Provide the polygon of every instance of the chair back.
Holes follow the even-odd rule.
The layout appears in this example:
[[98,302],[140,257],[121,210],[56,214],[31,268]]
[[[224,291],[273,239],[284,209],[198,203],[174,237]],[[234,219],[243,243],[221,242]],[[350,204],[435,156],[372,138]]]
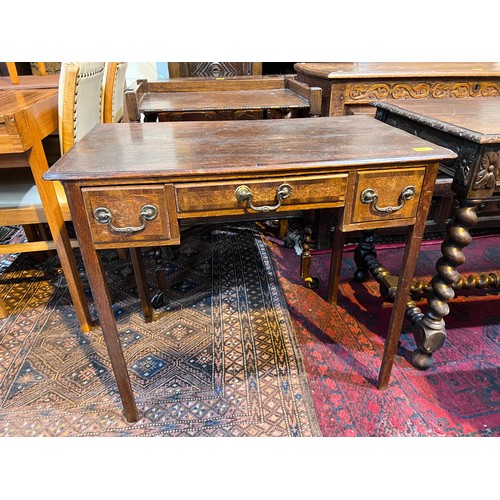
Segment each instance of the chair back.
[[108,62],[105,66],[105,74],[103,84],[103,101],[101,121],[104,123],[117,123],[122,121],[124,116],[124,95],[126,88],[126,78],[127,62]]
[[65,154],[71,147],[101,121],[102,88],[105,66],[105,62],[64,62],[61,66],[58,97],[59,131],[61,154]]

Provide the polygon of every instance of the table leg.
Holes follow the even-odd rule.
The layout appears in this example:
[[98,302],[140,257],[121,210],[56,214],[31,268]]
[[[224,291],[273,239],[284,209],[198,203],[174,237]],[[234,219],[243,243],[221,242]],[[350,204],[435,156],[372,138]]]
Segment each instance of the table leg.
[[327,301],[332,304],[337,304],[338,298],[338,291],[340,280],[341,265],[343,257],[343,250],[345,238],[345,233],[337,227],[333,238],[331,261],[329,277],[328,292],[328,296]]
[[85,205],[79,187],[68,183],[65,188],[71,211],[73,223],[75,227],[79,242],[82,256],[84,262],[89,283],[97,310],[100,324],[108,352],[112,368],[123,406],[126,419],[130,422],[135,422],[139,420],[139,416],[117,328],[112,309],[112,303],[101,260],[93,244],[92,237],[85,210]]
[[153,319],[153,310],[147,282],[142,253],[140,248],[132,248],[129,249],[138,293],[146,322],[151,322]]
[[82,250],[82,254],[86,269],[93,271],[87,272],[89,282],[97,309],[100,324],[107,348],[115,378],[121,398],[126,419],[130,422],[135,422],[139,420],[139,416],[134,397],[119,337],[118,331],[112,310],[112,303],[104,272],[101,261],[96,250],[89,246]]
[[421,243],[421,231],[416,231],[416,226],[412,226],[409,231],[402,264],[402,271],[399,277],[398,283],[388,330],[388,334],[384,346],[384,353],[378,380],[378,389],[385,389],[388,385],[396,352],[404,318],[411,284],[416,266],[419,251]]
[[436,273],[430,282],[431,290],[426,314],[417,321],[413,330],[417,348],[412,355],[413,364],[420,369],[427,369],[433,365],[433,353],[443,345],[446,339],[445,323],[443,319],[449,312],[448,302],[454,297],[455,293],[452,287],[461,278],[457,269],[465,260],[463,249],[470,244],[472,238],[469,231],[477,222],[476,208],[483,201],[478,199],[472,200],[459,198],[459,206],[455,210],[454,216],[447,228],[447,236],[441,245],[442,256],[436,263]]

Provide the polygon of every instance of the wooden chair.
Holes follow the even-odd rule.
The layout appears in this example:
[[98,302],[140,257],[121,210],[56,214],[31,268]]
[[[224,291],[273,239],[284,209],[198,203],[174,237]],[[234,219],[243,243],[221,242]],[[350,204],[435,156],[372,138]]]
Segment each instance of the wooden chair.
[[[71,248],[77,246],[76,240],[71,243],[64,223],[71,219],[64,191],[60,184],[42,180],[42,175],[48,168],[48,162],[42,144],[41,139],[51,132],[44,132],[34,116],[28,117],[31,121],[31,128],[37,130],[37,136],[30,154],[30,168],[17,167],[3,171],[0,186],[0,224],[4,226],[17,225],[39,225],[48,223],[53,241],[41,240],[15,244],[0,245],[0,253],[16,253],[42,251],[56,249],[58,254],[80,324],[83,331],[89,331],[92,325],[86,298],[81,285],[78,271]],[[105,67],[104,63],[62,63],[58,96],[58,125],[61,154],[65,154],[73,145],[101,120],[101,103],[102,85]],[[0,298],[0,317],[6,317],[7,309],[4,302]]]
[[[6,200],[0,206],[0,225],[34,224],[48,223],[55,240],[63,238],[65,255],[61,256],[60,248],[51,241],[43,240],[15,245],[0,245],[0,253],[18,253],[57,249],[81,327],[83,331],[89,331],[92,325],[86,299],[80,281],[73,255],[69,256],[68,252],[79,245],[75,239],[70,242],[64,221],[72,221],[64,191],[60,183],[44,181],[42,176],[49,166],[40,140],[38,152],[39,161],[36,167],[31,164],[31,169],[12,168],[12,175],[4,176],[0,185],[0,200]],[[65,154],[73,145],[103,119],[120,121],[120,108],[123,115],[123,98],[125,87],[124,75],[127,63],[117,63],[116,71],[109,71],[105,80],[105,63],[62,63],[58,99],[58,127],[61,154]],[[139,249],[129,249],[145,320],[151,321],[153,316],[141,253]],[[107,99],[103,92],[108,92],[110,88],[113,92],[115,105],[111,107],[112,115],[104,115],[100,107]],[[42,203],[42,191],[53,191],[50,205],[46,202]],[[0,297],[0,318],[7,317],[7,308]],[[21,220],[19,213],[24,214]],[[67,262],[72,263],[69,268]]]
[[124,95],[126,88],[126,72],[128,63],[124,62],[108,62],[105,67],[105,75],[103,83],[103,102],[101,120],[104,123],[117,123],[122,121],[125,115],[124,108]]

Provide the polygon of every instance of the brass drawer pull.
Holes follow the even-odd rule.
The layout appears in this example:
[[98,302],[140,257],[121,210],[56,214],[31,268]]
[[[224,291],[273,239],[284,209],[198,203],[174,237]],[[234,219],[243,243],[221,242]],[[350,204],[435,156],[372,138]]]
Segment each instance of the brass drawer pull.
[[265,206],[257,207],[252,204],[253,196],[249,187],[245,185],[242,185],[237,188],[235,192],[235,196],[238,202],[248,202],[248,205],[252,210],[266,212],[277,210],[281,205],[283,200],[291,196],[292,192],[292,188],[288,183],[283,183],[277,188],[276,195],[278,202],[275,206]]
[[415,196],[416,191],[415,187],[411,186],[406,186],[401,192],[399,198],[399,202],[400,204],[396,207],[389,206],[387,207],[377,207],[378,198],[378,194],[374,190],[370,188],[365,190],[361,193],[360,198],[362,203],[367,204],[373,203],[373,208],[377,211],[383,213],[392,213],[397,211],[404,207],[405,203],[411,199]]
[[122,228],[116,227],[112,224],[113,216],[111,212],[108,208],[102,207],[96,208],[93,214],[96,221],[102,224],[107,224],[110,230],[117,233],[123,233],[130,234],[139,232],[145,229],[146,225],[146,222],[156,218],[158,214],[158,210],[156,206],[152,205],[143,205],[139,214],[139,219],[141,223],[141,226],[135,227],[124,227]]

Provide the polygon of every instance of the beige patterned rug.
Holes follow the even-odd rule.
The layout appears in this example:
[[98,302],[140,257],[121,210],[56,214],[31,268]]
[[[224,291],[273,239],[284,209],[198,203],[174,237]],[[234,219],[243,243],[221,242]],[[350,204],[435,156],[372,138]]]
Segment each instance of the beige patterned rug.
[[[125,421],[101,331],[98,327],[88,334],[80,333],[57,258],[51,258],[39,265],[23,254],[1,275],[0,292],[13,312],[0,322],[0,436],[316,436],[320,433],[301,356],[282,292],[266,245],[251,227],[194,227],[184,233],[182,245],[174,250],[174,257],[166,262],[168,289],[164,306],[156,311],[154,323],[146,324],[142,318],[130,261],[119,259],[114,251],[102,252],[124,352],[142,420],[132,425]],[[145,252],[149,283],[155,292],[153,252]]]

